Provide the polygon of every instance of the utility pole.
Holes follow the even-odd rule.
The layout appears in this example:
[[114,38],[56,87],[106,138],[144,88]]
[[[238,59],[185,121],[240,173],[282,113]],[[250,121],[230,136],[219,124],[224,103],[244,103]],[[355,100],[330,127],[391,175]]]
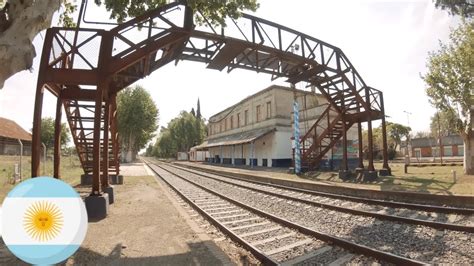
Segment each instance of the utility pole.
[[440,125],[440,118],[439,111],[437,111],[437,115],[438,131],[438,137],[439,149],[439,153],[441,165],[443,163],[442,150],[442,141]]
[[[410,138],[410,134],[407,135],[405,150],[405,156],[408,156],[409,158],[409,148]],[[410,127],[409,118],[410,115],[412,115],[412,113],[405,110],[402,112],[406,113],[407,117],[407,126]],[[411,145],[410,146],[411,148]]]

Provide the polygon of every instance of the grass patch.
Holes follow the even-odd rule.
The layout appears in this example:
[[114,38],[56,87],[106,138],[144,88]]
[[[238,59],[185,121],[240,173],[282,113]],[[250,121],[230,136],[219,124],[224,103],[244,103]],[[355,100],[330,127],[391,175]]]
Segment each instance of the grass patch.
[[[9,179],[14,175],[14,165],[19,163],[20,156],[0,156],[0,204],[6,195],[6,194],[15,186],[9,183]],[[83,172],[79,159],[75,156],[69,157],[61,157],[61,166],[60,171],[62,180],[74,186],[80,183],[80,176]],[[31,174],[31,156],[23,156],[22,165],[22,170],[23,180],[30,178]],[[40,174],[46,176],[53,176],[53,160],[47,160],[44,167],[42,161],[40,165]]]
[[[407,175],[404,172],[404,163],[391,163],[389,165],[392,171],[392,176],[380,176],[377,181],[370,183],[363,183],[366,186],[383,190],[407,191],[416,192],[421,192],[437,194],[455,194],[474,195],[474,176],[470,175],[463,175],[463,166],[427,166],[421,167],[409,166]],[[344,181],[338,178],[338,172],[318,172],[307,175],[305,178],[313,180],[326,182],[355,183],[362,183],[357,181]],[[375,169],[382,169],[382,163],[375,163]],[[455,182],[453,178],[452,170],[456,171],[457,180]],[[360,186],[360,184],[354,184],[354,186]]]

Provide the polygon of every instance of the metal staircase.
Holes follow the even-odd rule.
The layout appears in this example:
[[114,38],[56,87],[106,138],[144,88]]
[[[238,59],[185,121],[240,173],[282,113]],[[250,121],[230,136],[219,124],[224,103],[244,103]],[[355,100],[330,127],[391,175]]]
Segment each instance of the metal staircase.
[[[194,11],[180,3],[176,2],[151,11],[108,30],[91,28],[50,28],[46,32],[40,65],[36,92],[32,148],[32,176],[39,176],[41,116],[44,88],[51,92],[64,105],[68,121],[84,172],[93,176],[92,194],[99,195],[108,184],[108,176],[112,173],[119,174],[119,149],[118,145],[115,97],[119,91],[170,62],[184,60],[205,63],[209,69],[232,71],[238,68],[272,75],[272,79],[285,78],[292,84],[303,82],[308,86],[315,86],[330,104],[321,117],[301,139],[304,161],[309,167],[315,167],[324,155],[345,133],[353,124],[383,118],[383,104],[381,100],[381,92],[367,86],[348,59],[339,48],[307,35],[286,27],[260,18],[245,14],[240,18],[227,23],[227,27],[213,25],[198,11]],[[205,25],[194,25],[193,16],[200,16]],[[61,117],[59,107],[56,117]],[[60,150],[56,146],[55,153]]]

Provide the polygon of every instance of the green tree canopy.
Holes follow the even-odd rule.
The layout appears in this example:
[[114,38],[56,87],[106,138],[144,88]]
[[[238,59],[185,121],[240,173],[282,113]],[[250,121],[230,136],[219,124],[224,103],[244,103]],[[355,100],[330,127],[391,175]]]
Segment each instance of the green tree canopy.
[[179,116],[173,119],[168,123],[167,128],[162,128],[160,131],[160,135],[155,145],[155,150],[154,152],[155,156],[167,158],[171,157],[175,157],[177,152],[187,152],[192,147],[199,144],[203,141],[206,134],[206,127],[203,119],[199,119],[195,116],[188,112],[182,111]]
[[[224,25],[225,17],[238,18],[243,10],[250,10],[255,11],[259,6],[256,0],[221,1],[197,0],[182,0],[181,2],[185,3],[195,11],[198,11],[203,14],[209,22],[215,25],[219,24]],[[138,16],[149,10],[157,8],[166,4],[169,1],[163,0],[129,0],[125,1],[109,0],[95,0],[95,3],[99,5],[104,4],[107,10],[111,12],[111,18],[115,19],[119,22],[124,22],[127,18]],[[200,23],[202,22],[198,17],[196,22]]]
[[386,126],[387,130],[388,140],[392,142],[394,146],[393,149],[396,150],[399,145],[400,145],[403,138],[408,138],[411,130],[411,128],[397,123],[387,122]]
[[466,149],[464,153],[464,162],[465,172],[470,174],[474,173],[474,168],[471,160],[470,149],[472,134],[472,113],[471,106],[473,98],[473,76],[474,62],[473,58],[474,50],[474,21],[470,21],[464,20],[457,29],[451,31],[449,43],[440,43],[440,49],[429,54],[427,65],[428,72],[422,77],[426,84],[426,92],[431,102],[436,108],[442,112],[452,114],[450,123],[463,138]]
[[123,149],[132,152],[132,156],[136,156],[137,152],[146,146],[147,142],[152,139],[156,130],[159,117],[159,113],[157,108],[149,93],[142,87],[138,85],[132,88],[126,88],[119,93],[117,97],[117,117],[118,127],[117,127]]
[[[41,130],[40,134],[41,134],[40,138],[42,143],[44,143],[48,150],[54,147],[54,139],[55,125],[55,121],[54,119],[50,117],[45,117],[47,118],[42,118],[41,125]],[[70,140],[69,128],[67,127],[66,123],[62,123],[61,126],[61,146],[64,148]]]
[[455,122],[457,119],[455,114],[449,111],[439,111],[434,114],[431,118],[430,127],[431,135],[435,138],[437,138],[454,134],[455,134],[459,133],[457,132]]
[[448,10],[449,13],[453,15],[458,15],[466,17],[472,17],[474,13],[474,2],[471,0],[432,0],[435,2],[435,6],[444,10]]

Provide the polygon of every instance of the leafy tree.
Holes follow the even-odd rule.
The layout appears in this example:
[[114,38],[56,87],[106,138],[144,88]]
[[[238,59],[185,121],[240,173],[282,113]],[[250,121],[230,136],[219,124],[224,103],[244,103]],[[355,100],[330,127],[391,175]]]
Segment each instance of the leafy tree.
[[410,127],[407,127],[397,123],[387,122],[386,126],[387,128],[387,136],[389,140],[390,143],[391,141],[393,145],[391,145],[396,152],[398,146],[400,145],[403,138],[408,138],[410,133],[411,129]]
[[190,113],[182,111],[179,116],[171,120],[168,124],[167,128],[162,128],[160,131],[160,135],[156,143],[154,152],[155,156],[164,158],[175,157],[177,152],[187,152],[192,147],[199,144],[204,140],[205,134],[205,125],[203,119],[199,119]]
[[[387,122],[386,125],[387,131],[388,159],[390,160],[394,159],[397,153],[397,149],[400,145],[403,138],[409,136],[410,128],[397,123]],[[381,124],[379,127],[373,128],[372,132],[373,142],[373,154],[374,158],[381,159],[383,156],[383,142],[382,129]],[[365,144],[364,151],[364,158],[367,158],[368,154],[368,145],[367,147],[368,139],[368,131],[363,129],[363,143]]]
[[[223,1],[193,0],[182,0],[181,2],[186,3],[192,10],[200,12],[207,18],[209,22],[215,25],[220,24],[225,25],[224,21],[226,17],[237,18],[241,15],[241,10],[250,10],[255,11],[259,6],[256,0]],[[111,18],[121,22],[125,21],[129,17],[135,17],[144,13],[145,11],[159,7],[169,2],[165,0],[146,0],[148,1],[138,0],[121,1],[111,0],[94,0],[99,5],[103,3],[108,11],[111,11]],[[203,23],[202,19],[196,17],[197,23]]]
[[455,116],[451,122],[458,133],[463,137],[465,150],[464,153],[464,170],[466,174],[474,174],[474,167],[472,159],[472,138],[473,134],[472,127],[473,126],[471,105],[473,98],[472,94],[473,88],[473,77],[474,61],[472,57],[474,53],[474,21],[463,21],[457,29],[451,31],[449,44],[440,43],[441,48],[437,51],[429,54],[427,65],[428,73],[422,77],[427,86],[426,91],[431,103],[438,109],[444,112],[449,112]]
[[450,14],[454,15],[458,15],[466,17],[472,17],[474,13],[474,2],[471,0],[434,0],[435,4],[436,7],[444,10],[447,9]]
[[[76,1],[70,0],[43,0],[39,1],[23,0],[0,0],[0,8],[4,7],[0,14],[0,58],[2,65],[0,69],[0,88],[2,88],[5,80],[18,72],[32,68],[33,60],[37,53],[32,43],[35,36],[41,31],[50,27],[52,19],[54,13],[59,10],[60,14],[60,24],[64,26],[70,27],[74,26],[72,15],[77,8]],[[246,10],[250,10],[255,11],[258,7],[256,0],[220,1],[196,0],[187,0],[187,5],[191,7],[196,13],[197,9],[202,14],[213,24],[224,24],[225,17],[229,16],[235,18],[241,15],[241,11]],[[107,10],[111,12],[111,17],[116,19],[120,23],[131,17],[135,17],[151,9],[159,7],[167,3],[167,0],[128,0],[124,1],[110,0],[94,0],[99,5],[104,4]],[[196,23],[203,23],[202,18],[195,16]]]
[[[40,137],[42,143],[44,143],[47,149],[50,149],[54,147],[54,139],[55,125],[55,121],[54,119],[50,117],[45,117],[47,118],[42,118],[41,124],[41,128]],[[66,124],[67,123],[62,123],[61,126],[61,145],[63,149],[67,145],[70,140],[69,130]]]
[[194,110],[194,108],[192,108],[190,113],[194,116],[196,116],[196,114]]
[[431,134],[434,138],[437,138],[454,134],[457,134],[456,129],[455,120],[456,122],[456,115],[453,113],[449,111],[439,111],[434,114],[431,118],[430,126]]
[[133,88],[126,88],[119,93],[117,97],[117,127],[123,150],[127,152],[127,160],[134,160],[139,150],[145,147],[147,143],[154,137],[154,133],[157,127],[159,113],[157,108],[149,93],[142,87],[137,85]]
[[431,132],[425,131],[419,131],[414,134],[414,138],[431,138],[432,136]]
[[198,97],[197,104],[197,108],[196,115],[198,119],[201,119],[202,115],[201,117],[200,102],[199,98]]
[[145,152],[145,156],[150,157],[148,156],[153,156],[153,145],[150,143],[147,147]]

